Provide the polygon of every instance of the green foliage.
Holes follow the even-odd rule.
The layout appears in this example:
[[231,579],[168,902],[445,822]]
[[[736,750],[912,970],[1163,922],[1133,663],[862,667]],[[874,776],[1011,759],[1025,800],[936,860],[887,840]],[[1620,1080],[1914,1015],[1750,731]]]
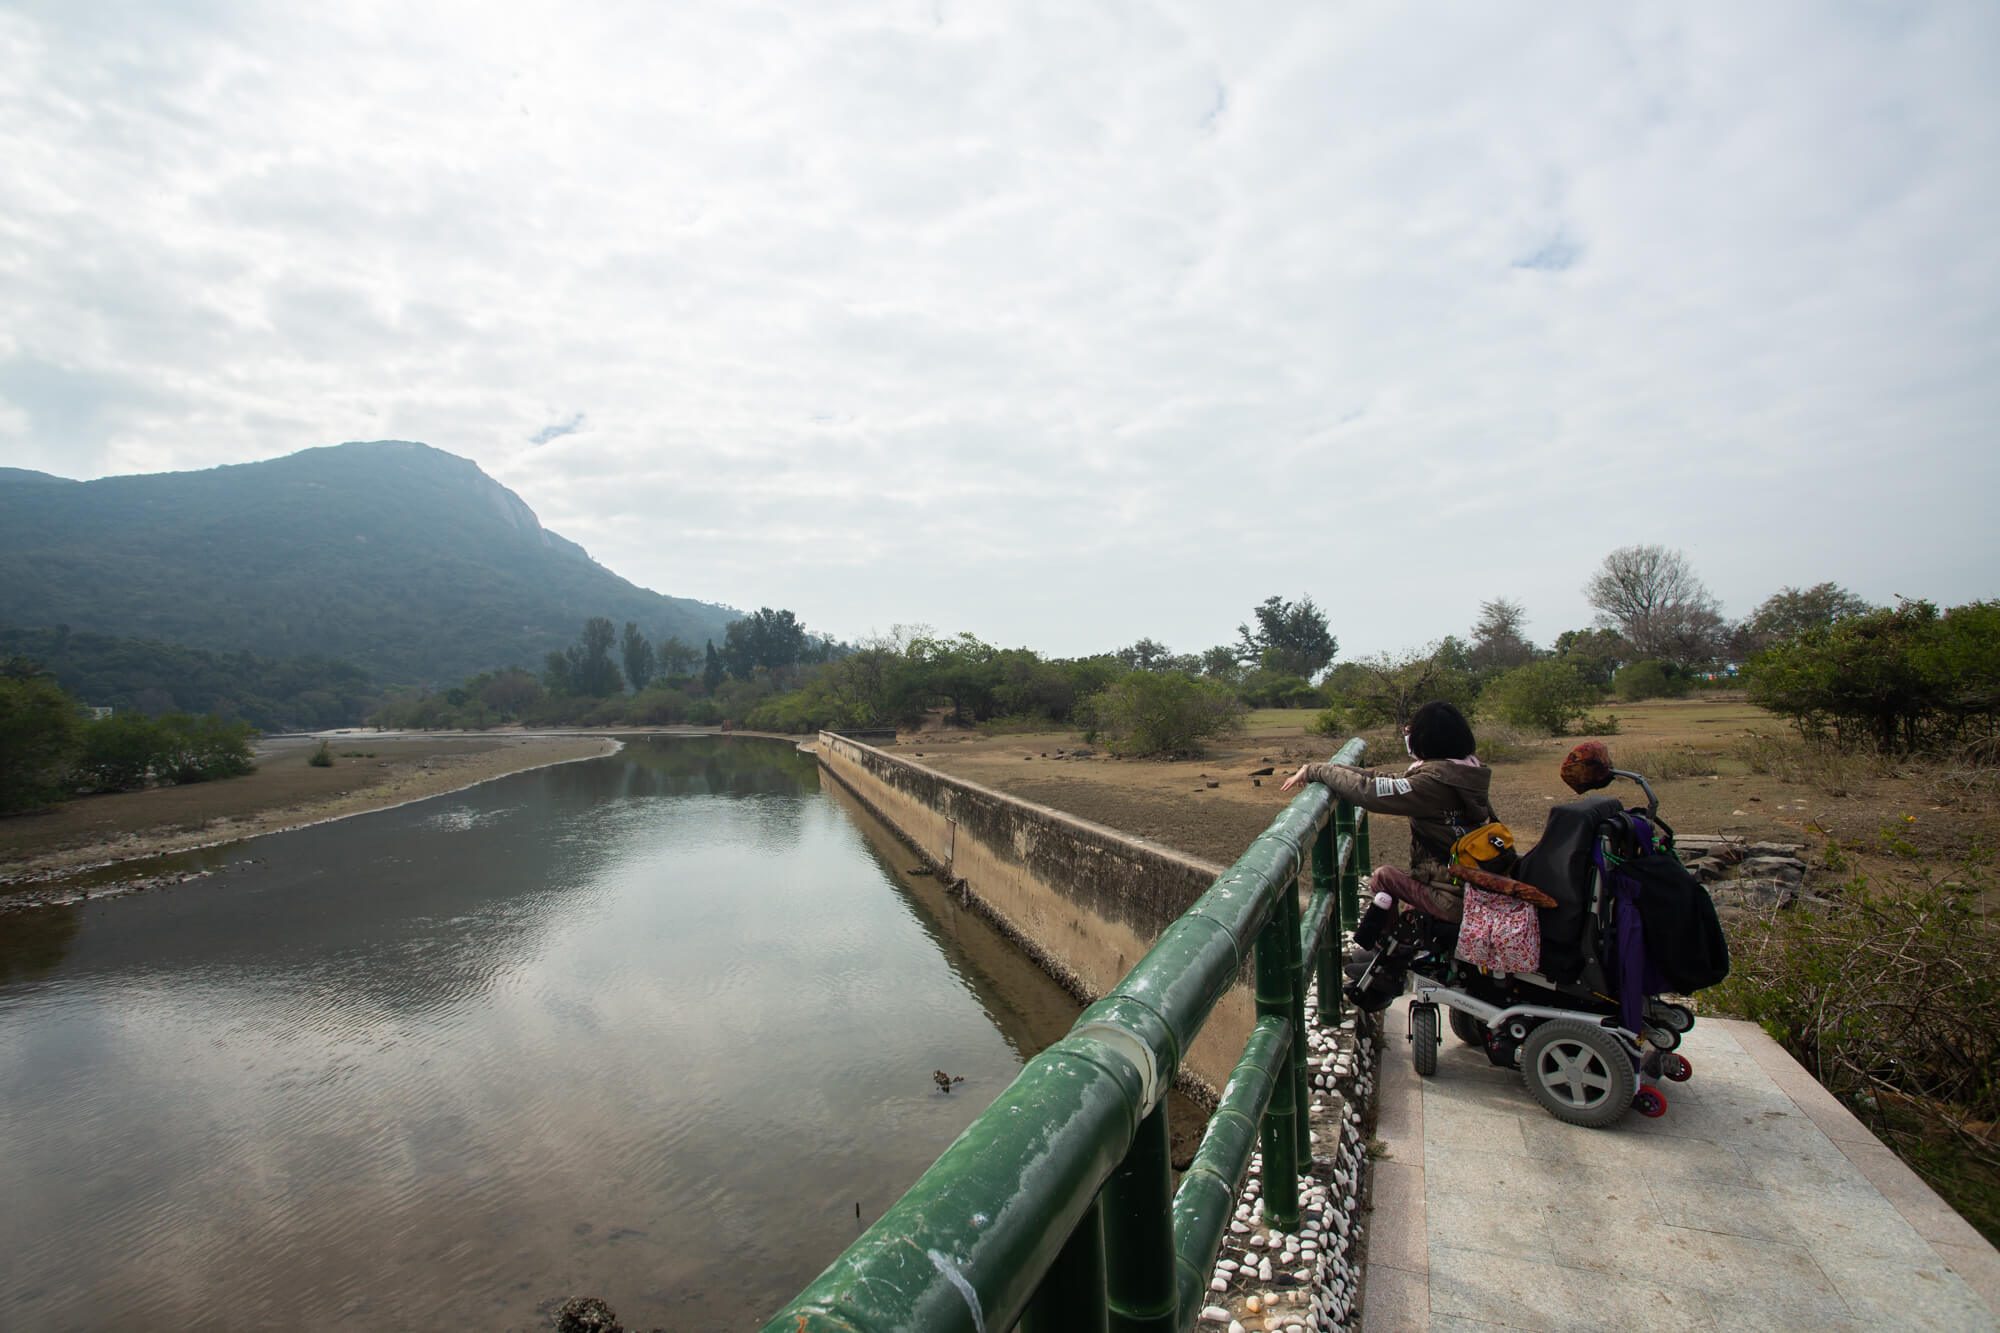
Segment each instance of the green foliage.
[[660,642],[656,655],[656,662],[660,671],[669,676],[677,676],[689,673],[702,661],[702,653],[676,636],[669,635]]
[[1760,649],[1776,642],[1796,637],[1807,630],[1827,628],[1841,620],[1867,614],[1875,610],[1866,600],[1831,582],[1824,582],[1807,589],[1786,586],[1763,602],[1746,621],[1744,627],[1754,648]]
[[749,680],[756,669],[776,670],[798,663],[806,653],[809,641],[805,627],[790,610],[775,610],[765,606],[747,617],[733,621],[727,627],[721,653],[728,674],[738,680]]
[[1239,626],[1240,645],[1239,655],[1247,665],[1262,667],[1286,675],[1313,678],[1334,660],[1339,643],[1331,633],[1325,616],[1307,595],[1294,604],[1274,594],[1254,609],[1255,630],[1248,623]]
[[1320,710],[1305,728],[1312,734],[1329,737],[1348,735],[1350,730],[1345,710],[1337,707],[1331,707]]
[[307,764],[314,767],[333,767],[335,762],[334,756],[328,741],[323,739],[308,757]]
[[726,672],[722,656],[716,649],[714,642],[711,640],[706,643],[702,678],[705,691],[712,695],[724,679]]
[[1383,722],[1400,726],[1425,702],[1442,700],[1469,710],[1475,695],[1474,681],[1464,665],[1464,647],[1450,637],[1422,649],[1397,656],[1383,654],[1337,665],[1321,686],[1331,703],[1345,712],[1347,725],[1363,729]]
[[1617,671],[1612,682],[1612,688],[1619,698],[1632,702],[1659,697],[1680,697],[1688,693],[1689,679],[1669,664],[1653,658],[1631,663]]
[[1259,667],[1243,678],[1237,686],[1238,697],[1250,708],[1308,708],[1324,706],[1328,700],[1326,694],[1302,677]]
[[30,656],[38,660],[70,695],[89,704],[151,715],[187,710],[247,721],[261,732],[354,725],[366,715],[376,692],[366,672],[350,664],[317,658],[277,660],[245,652],[218,653],[174,644],[56,628],[0,629],[0,655]]
[[214,715],[196,717],[186,714],[173,714],[161,719],[163,746],[153,765],[155,779],[182,785],[245,775],[255,770],[248,743],[256,733],[247,723],[225,721]]
[[2000,713],[2000,602],[1975,602],[1940,614],[1934,604],[1919,599],[1807,631],[1758,653],[1746,667],[1750,701],[1792,720],[1805,737],[1830,731],[1842,746],[1865,739],[1882,754],[1949,746],[1976,732],[1990,731]]
[[1574,667],[1586,681],[1602,689],[1612,685],[1616,671],[1636,655],[1636,650],[1616,630],[1596,628],[1566,631],[1556,639],[1553,649],[1554,655]]
[[1480,712],[1518,726],[1538,728],[1551,735],[1561,735],[1595,703],[1599,693],[1573,667],[1555,658],[1523,665],[1496,678],[1480,696]]
[[1990,1238],[2000,1239],[2000,1144],[1986,1130],[2000,1118],[2000,933],[1980,902],[1989,885],[1983,868],[1967,865],[1946,876],[1920,870],[1918,882],[1891,890],[1873,888],[1858,876],[1826,913],[1799,909],[1743,920],[1731,928],[1732,975],[1708,995],[1716,1005],[1757,1022]]
[[[542,528],[527,505],[468,461],[416,443],[380,442],[310,450],[272,461],[192,472],[29,485],[0,478],[0,624],[69,626],[109,635],[140,627],[164,640],[226,654],[246,649],[266,658],[305,659],[318,654],[355,664],[381,681],[412,683],[454,680],[498,662],[536,662],[571,635],[579,608],[630,621],[655,638],[672,633],[694,643],[721,633],[733,610],[642,590],[595,563],[581,548]],[[150,711],[217,705],[169,686],[174,702]],[[76,683],[81,698],[122,705]],[[245,707],[238,715],[269,725]]]
[[164,724],[160,720],[138,714],[118,714],[87,723],[83,728],[81,748],[76,763],[76,775],[84,789],[101,792],[136,790],[149,784],[155,762],[167,747]]
[[624,680],[610,654],[616,635],[611,619],[601,616],[593,616],[586,620],[579,640],[566,650],[570,693],[596,699],[622,693]]
[[80,721],[74,701],[55,683],[41,679],[0,676],[0,814],[37,807],[61,796],[61,782],[77,746]]
[[[256,733],[247,723],[227,721],[212,714],[199,717],[177,712],[157,719],[138,715],[118,715],[83,723],[72,785],[100,793],[133,790],[154,783],[189,784],[243,775],[255,770],[248,744]],[[326,766],[332,763],[329,746],[322,742]]]
[[626,621],[620,647],[625,677],[635,694],[643,692],[655,674],[656,660],[652,644],[640,631],[635,622]]
[[1178,756],[1200,754],[1203,741],[1237,728],[1244,709],[1232,690],[1219,682],[1178,673],[1130,672],[1091,700],[1094,729],[1114,753],[1139,756]]

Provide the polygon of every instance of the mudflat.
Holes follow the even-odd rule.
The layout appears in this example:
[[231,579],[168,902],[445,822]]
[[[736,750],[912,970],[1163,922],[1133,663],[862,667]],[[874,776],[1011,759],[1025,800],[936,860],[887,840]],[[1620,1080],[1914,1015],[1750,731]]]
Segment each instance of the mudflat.
[[618,742],[602,735],[498,733],[474,734],[355,733],[328,737],[335,761],[329,768],[307,763],[319,738],[277,736],[256,745],[257,771],[239,778],[76,799],[46,811],[0,820],[0,891],[23,889],[76,869],[158,855],[277,831],[426,798],[526,769],[611,754]]

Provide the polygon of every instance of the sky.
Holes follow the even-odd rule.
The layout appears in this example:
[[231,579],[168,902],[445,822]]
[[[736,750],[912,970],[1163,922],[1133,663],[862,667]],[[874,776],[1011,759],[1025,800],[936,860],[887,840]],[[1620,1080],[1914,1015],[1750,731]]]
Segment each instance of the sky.
[[471,459],[616,573],[667,594],[794,610],[809,628],[852,640],[908,624],[1071,656],[1152,638],[1187,653],[1228,641],[1266,596],[1313,597],[1349,658],[1466,633],[1489,598],[1521,602],[1537,642],[1591,621],[1582,584],[1611,549],[1642,542],[1677,548],[1734,617],[1783,586],[1835,581],[1873,601],[2000,597],[2000,5],[1970,3],[970,3],[266,4],[10,0],[0,7],[0,463],[80,478],[244,463],[349,440],[414,439]]

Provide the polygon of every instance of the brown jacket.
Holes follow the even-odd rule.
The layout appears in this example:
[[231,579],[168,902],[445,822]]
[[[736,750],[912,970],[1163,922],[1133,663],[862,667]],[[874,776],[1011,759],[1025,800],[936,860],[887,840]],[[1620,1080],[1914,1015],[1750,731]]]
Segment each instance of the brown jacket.
[[1328,764],[1310,764],[1306,770],[1308,780],[1325,784],[1336,796],[1371,812],[1408,817],[1412,836],[1410,873],[1441,894],[1462,898],[1463,887],[1444,874],[1452,844],[1466,832],[1496,818],[1489,801],[1491,769],[1450,760],[1425,760],[1399,772]]

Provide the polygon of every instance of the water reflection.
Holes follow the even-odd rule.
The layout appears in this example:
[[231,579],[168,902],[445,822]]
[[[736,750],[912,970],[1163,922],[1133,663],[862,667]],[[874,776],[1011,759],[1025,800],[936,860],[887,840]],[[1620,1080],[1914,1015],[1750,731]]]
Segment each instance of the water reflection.
[[80,926],[80,917],[77,908],[58,906],[17,911],[0,918],[0,986],[29,979],[54,969],[63,959]]
[[[71,907],[66,948],[16,946],[11,920],[0,1004],[0,1327],[543,1327],[551,1304],[580,1290],[605,1295],[635,1327],[751,1327],[854,1237],[856,1203],[872,1219],[1076,1012],[1068,998],[925,881],[898,880],[901,849],[872,841],[818,785],[816,765],[786,747],[743,740],[635,741],[621,756],[530,773],[426,803],[247,843],[216,876],[170,893]],[[930,1085],[933,1067],[967,1076],[950,1098]]]

